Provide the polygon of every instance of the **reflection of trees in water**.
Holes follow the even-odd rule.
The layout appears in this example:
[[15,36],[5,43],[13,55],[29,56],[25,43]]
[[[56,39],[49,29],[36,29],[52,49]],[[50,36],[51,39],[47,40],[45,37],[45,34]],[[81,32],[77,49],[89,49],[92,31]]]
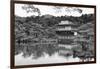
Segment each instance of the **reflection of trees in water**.
[[[32,57],[33,59],[37,59],[41,57],[45,56],[45,54],[48,54],[50,56],[55,55],[53,54],[58,53],[59,56],[62,56],[67,59],[68,57],[73,56],[73,58],[77,58],[76,57],[80,58],[80,60],[84,62],[84,60],[89,61],[94,57],[93,53],[94,55],[93,51],[92,51],[87,48],[88,50],[82,48],[82,46],[74,47],[72,49],[68,49],[64,47],[60,47],[56,45],[56,46],[52,44],[44,44],[32,46],[28,44],[27,45],[27,46],[19,44],[20,45],[16,45],[15,48],[15,55],[17,55],[21,53],[24,53],[21,55],[25,58],[33,56]],[[86,45],[87,44],[83,45],[86,46]]]
[[80,58],[80,60],[85,61],[83,60],[90,61],[93,57],[94,59],[94,49],[91,49],[91,47],[93,44],[90,45],[90,43],[88,43],[85,41],[81,42],[83,41],[77,41],[77,45],[79,46],[73,47],[70,49],[60,46],[52,44],[42,44],[34,45],[34,42],[33,45],[31,43],[21,44],[16,43],[15,50],[15,55],[17,55],[21,53],[23,53],[23,55],[21,55],[25,58],[32,56],[33,59],[37,59],[43,56],[45,56],[45,54],[49,54],[47,55],[51,56],[56,53],[58,53],[59,56],[64,56],[66,58],[70,57],[68,56],[73,56],[73,58],[77,58],[76,57]]
[[16,44],[15,51],[15,55],[17,55],[21,53],[23,53],[23,57],[28,57],[33,56],[33,58],[38,58],[45,55],[44,54],[44,53],[49,54],[47,55],[51,56],[56,52],[59,50],[57,46],[53,46],[52,44],[45,45],[47,44],[44,44],[42,45],[29,46],[17,45]]
[[17,55],[23,52],[23,50],[24,46],[16,45],[15,48],[15,55]]
[[77,57],[81,59],[81,61],[85,62],[83,61],[90,61],[93,57],[94,59],[94,49],[91,49],[93,45],[94,44],[90,45],[89,41],[88,43],[85,41],[78,41],[79,46],[73,48],[73,58],[76,58]]

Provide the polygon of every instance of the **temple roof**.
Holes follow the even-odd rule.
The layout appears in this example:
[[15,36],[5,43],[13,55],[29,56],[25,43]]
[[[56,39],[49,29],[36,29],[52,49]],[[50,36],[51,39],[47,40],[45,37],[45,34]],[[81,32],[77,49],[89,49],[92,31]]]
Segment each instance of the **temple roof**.
[[74,25],[74,23],[70,21],[66,20],[67,21],[62,21],[58,24],[61,25]]
[[67,20],[66,21],[62,21],[56,26],[61,27],[68,27],[69,26],[77,28],[79,26],[77,24]]

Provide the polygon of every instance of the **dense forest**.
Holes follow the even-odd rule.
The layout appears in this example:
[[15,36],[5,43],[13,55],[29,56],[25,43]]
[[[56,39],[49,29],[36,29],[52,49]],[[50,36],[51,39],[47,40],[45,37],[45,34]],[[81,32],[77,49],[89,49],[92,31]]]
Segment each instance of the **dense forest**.
[[[94,56],[94,43],[93,45],[94,37],[94,15],[92,14],[85,14],[79,17],[69,16],[57,16],[49,15],[37,16],[23,17],[15,16],[15,55],[19,54],[19,53],[23,52],[23,56],[26,57],[28,57],[32,55],[35,57],[32,57],[36,59],[42,56],[44,56],[44,53],[46,53],[50,55],[50,56],[57,52],[59,52],[61,50],[67,51],[71,51],[71,53],[64,55],[66,54],[59,54],[66,57],[67,57],[71,55],[73,55],[73,57],[78,57],[83,60],[88,58],[89,59],[93,58]],[[58,47],[58,44],[60,43],[55,44],[38,44],[42,42],[41,41],[41,40],[46,39],[58,39],[58,38],[55,32],[57,25],[62,21],[68,21],[72,22],[72,23],[77,25],[78,35],[73,39],[78,46],[77,47],[73,47],[71,50],[64,47]],[[39,45],[34,45],[35,43],[39,43],[37,44]]]

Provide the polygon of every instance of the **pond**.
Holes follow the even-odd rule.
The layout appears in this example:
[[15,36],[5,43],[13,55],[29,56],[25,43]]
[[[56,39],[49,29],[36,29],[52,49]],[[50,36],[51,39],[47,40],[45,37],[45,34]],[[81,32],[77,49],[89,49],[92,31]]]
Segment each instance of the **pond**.
[[30,46],[29,44],[27,45],[22,46],[24,45],[16,45],[15,54],[15,65],[27,65],[42,64],[46,64],[59,63],[63,63],[74,62],[78,62],[81,60],[77,57],[74,58],[73,55],[73,53],[70,47],[72,46],[68,46],[67,48],[67,45],[65,45],[66,47],[60,45],[56,46],[52,45],[44,45]]
[[71,56],[67,58],[63,56],[61,56],[57,53],[53,54],[55,55],[49,56],[48,54],[44,54],[46,55],[39,57],[41,58],[35,59],[31,58],[34,56],[27,57],[29,58],[25,58],[22,56],[22,52],[21,54],[15,56],[15,65],[29,65],[42,64],[46,64],[59,63],[73,62],[79,62],[81,60],[78,58],[74,58]]

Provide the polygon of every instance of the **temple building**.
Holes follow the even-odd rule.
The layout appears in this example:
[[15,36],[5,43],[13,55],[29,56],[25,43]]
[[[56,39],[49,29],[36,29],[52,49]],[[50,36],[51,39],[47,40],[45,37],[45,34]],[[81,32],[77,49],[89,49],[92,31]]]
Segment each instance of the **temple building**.
[[69,45],[74,44],[74,40],[76,35],[77,35],[77,28],[78,26],[70,21],[62,21],[57,25],[56,32],[56,33],[58,37],[58,43],[61,44]]

